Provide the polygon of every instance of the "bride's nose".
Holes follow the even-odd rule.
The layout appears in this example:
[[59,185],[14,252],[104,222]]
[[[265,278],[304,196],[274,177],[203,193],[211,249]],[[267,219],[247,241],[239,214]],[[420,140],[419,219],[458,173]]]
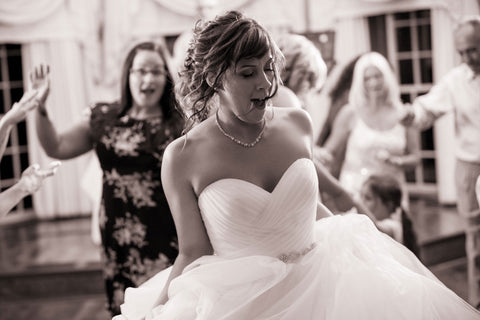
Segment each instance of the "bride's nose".
[[268,74],[264,72],[261,72],[257,80],[257,89],[260,90],[269,90],[272,84],[272,82]]

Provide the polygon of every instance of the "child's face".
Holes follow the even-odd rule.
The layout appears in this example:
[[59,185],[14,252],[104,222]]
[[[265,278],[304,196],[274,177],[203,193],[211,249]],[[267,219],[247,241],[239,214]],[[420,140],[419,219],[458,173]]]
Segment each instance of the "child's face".
[[367,185],[362,187],[361,194],[361,199],[363,203],[374,215],[376,219],[381,220],[385,219],[389,217],[391,213],[388,206],[382,202],[378,196],[372,192],[371,188]]

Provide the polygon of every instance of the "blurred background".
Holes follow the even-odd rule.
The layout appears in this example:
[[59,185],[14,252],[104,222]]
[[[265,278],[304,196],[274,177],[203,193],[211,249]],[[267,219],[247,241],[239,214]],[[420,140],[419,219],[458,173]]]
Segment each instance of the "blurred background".
[[[425,92],[460,60],[453,46],[452,28],[461,16],[479,13],[480,0],[121,0],[0,0],[0,114],[5,113],[15,101],[19,100],[28,85],[28,72],[35,64],[50,64],[52,88],[47,103],[53,121],[60,130],[84,116],[88,106],[100,101],[113,101],[119,97],[119,77],[124,56],[130,47],[141,40],[152,39],[165,42],[173,54],[174,42],[181,34],[190,31],[199,17],[236,9],[257,20],[273,33],[288,32],[304,35],[314,42],[326,62],[329,72],[358,54],[368,51],[377,51],[386,56],[394,69],[400,84],[402,100],[407,103]],[[106,319],[96,223],[91,214],[98,202],[99,169],[93,152],[65,162],[53,179],[46,180],[42,188],[31,197],[27,197],[0,222],[0,319]],[[412,204],[412,213],[421,244],[422,260],[449,286],[465,298],[466,294],[463,225],[456,215],[454,177],[454,135],[453,114],[439,119],[433,128],[419,133],[421,144],[421,162],[415,169],[406,173]],[[30,163],[46,165],[51,161],[44,153],[37,139],[32,113],[13,130],[5,153],[1,161],[0,186],[2,191],[14,184]],[[328,111],[319,106],[317,124],[321,126]]]

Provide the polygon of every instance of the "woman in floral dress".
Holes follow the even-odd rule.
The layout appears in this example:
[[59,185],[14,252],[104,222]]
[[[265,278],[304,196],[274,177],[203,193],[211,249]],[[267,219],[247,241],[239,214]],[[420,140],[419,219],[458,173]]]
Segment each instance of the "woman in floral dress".
[[[103,185],[102,208],[100,215],[100,224],[102,236],[105,283],[109,310],[114,315],[120,312],[119,306],[123,301],[123,292],[127,287],[138,286],[154,274],[172,264],[178,253],[175,226],[163,190],[160,176],[163,152],[166,146],[182,133],[183,123],[181,115],[175,110],[173,96],[173,83],[171,74],[167,65],[168,54],[163,46],[149,41],[137,45],[128,53],[123,68],[121,80],[122,94],[119,103],[100,103],[92,108],[90,118],[83,121],[64,133],[58,134],[49,119],[44,105],[39,107],[37,114],[37,132],[42,145],[48,156],[59,159],[70,159],[95,148],[103,173]],[[34,81],[41,82],[47,80],[48,73],[47,68],[42,67],[37,70]]]

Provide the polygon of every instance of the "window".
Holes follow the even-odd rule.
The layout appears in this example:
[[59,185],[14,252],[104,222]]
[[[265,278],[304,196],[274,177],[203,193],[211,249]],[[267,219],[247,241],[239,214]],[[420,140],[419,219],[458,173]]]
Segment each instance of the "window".
[[[0,46],[0,114],[3,115],[9,110],[14,102],[19,101],[22,96],[24,91],[23,84],[23,72],[22,65],[21,46],[16,44],[4,44]],[[12,129],[6,149],[0,163],[0,187],[2,192],[7,189],[17,182],[23,171],[29,166],[27,130],[26,127],[26,122],[22,120],[17,126]],[[32,208],[32,199],[29,195],[21,201],[12,211],[15,212],[22,212]]]
[[[412,102],[416,97],[425,93],[431,88],[433,80],[432,57],[431,27],[430,10],[420,10],[412,12],[405,12],[369,17],[368,19],[372,49],[381,53],[388,58],[395,70],[400,86],[402,102]],[[406,173],[409,188],[412,192],[431,193],[436,192],[435,149],[432,128],[419,133],[419,139],[421,151],[421,158],[420,163],[415,170]]]

